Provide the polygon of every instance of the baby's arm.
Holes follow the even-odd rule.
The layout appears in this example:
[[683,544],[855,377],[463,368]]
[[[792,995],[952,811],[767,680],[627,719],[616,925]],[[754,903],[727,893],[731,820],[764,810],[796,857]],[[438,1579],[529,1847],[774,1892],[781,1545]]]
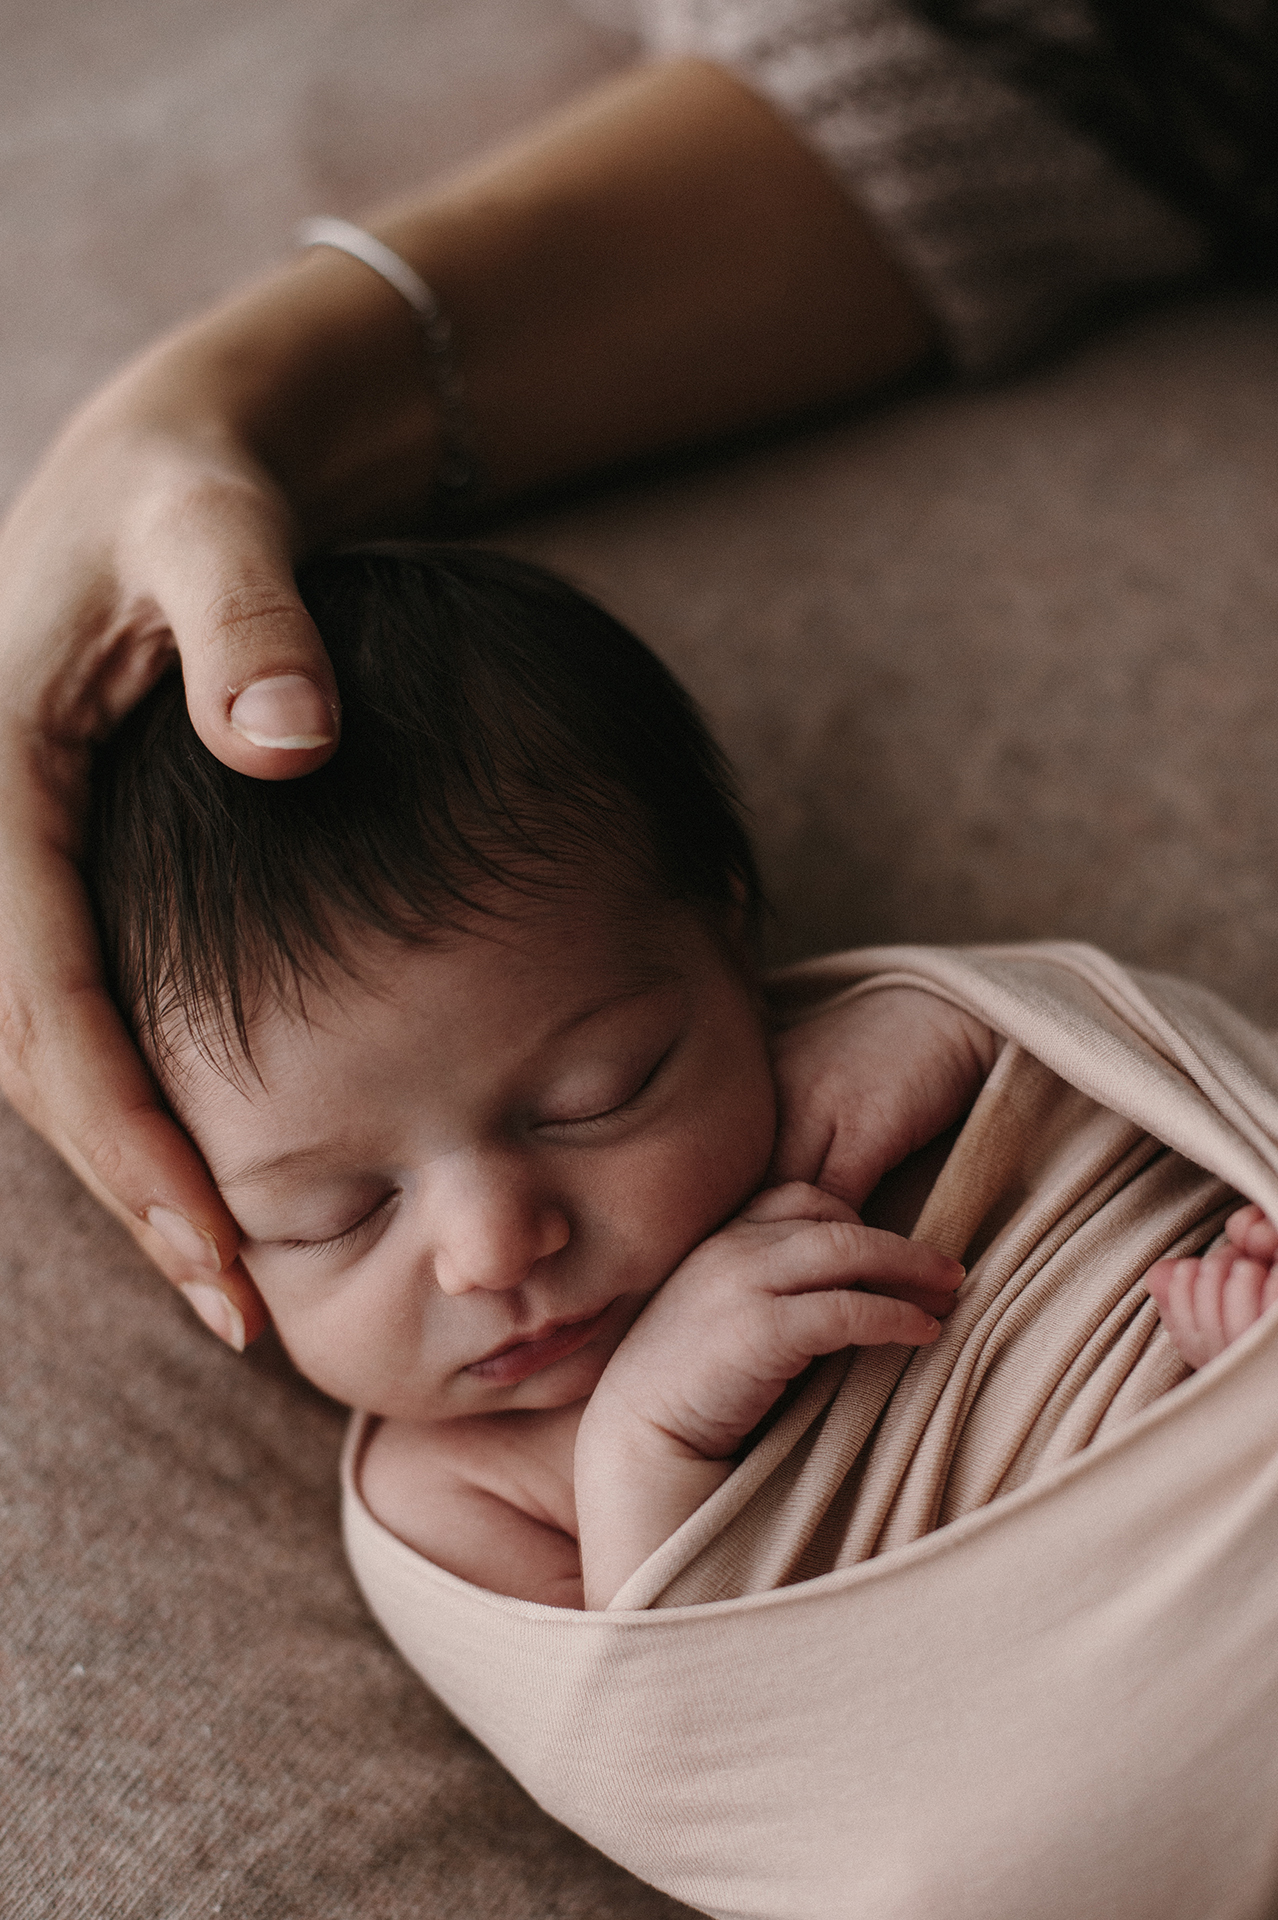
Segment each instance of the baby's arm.
[[964,1272],[958,1262],[924,1245],[864,1226],[844,1203],[812,1187],[794,1184],[764,1193],[734,1222],[693,1251],[655,1295],[614,1354],[582,1418],[576,1445],[574,1483],[586,1607],[604,1608],[630,1575],[730,1474],[738,1448],[774,1405],[784,1388],[814,1357],[854,1345],[930,1343],[940,1331],[935,1315],[948,1312]]
[[1162,1321],[1179,1353],[1191,1368],[1201,1367],[1246,1331],[1278,1297],[1278,1228],[1253,1204],[1237,1210],[1226,1223],[1227,1246],[1198,1257],[1170,1258],[1155,1264],[1144,1279],[1158,1305]]

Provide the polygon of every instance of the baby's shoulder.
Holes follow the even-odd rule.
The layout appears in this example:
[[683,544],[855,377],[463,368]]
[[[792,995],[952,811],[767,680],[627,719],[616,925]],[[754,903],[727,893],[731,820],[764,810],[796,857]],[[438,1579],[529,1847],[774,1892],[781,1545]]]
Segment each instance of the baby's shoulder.
[[563,1589],[581,1581],[572,1480],[573,1449],[580,1408],[518,1412],[420,1424],[388,1419],[377,1423],[365,1450],[359,1474],[360,1493],[373,1515],[391,1532],[438,1565],[490,1589],[558,1604],[581,1605]]

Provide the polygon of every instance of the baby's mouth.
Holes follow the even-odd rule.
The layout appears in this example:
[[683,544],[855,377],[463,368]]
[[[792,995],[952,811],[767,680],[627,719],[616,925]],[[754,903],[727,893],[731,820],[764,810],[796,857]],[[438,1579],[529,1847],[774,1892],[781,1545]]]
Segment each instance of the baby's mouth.
[[610,1301],[597,1313],[585,1319],[558,1324],[531,1338],[507,1343],[461,1370],[472,1377],[497,1385],[513,1384],[572,1354],[588,1343],[599,1329],[614,1303]]

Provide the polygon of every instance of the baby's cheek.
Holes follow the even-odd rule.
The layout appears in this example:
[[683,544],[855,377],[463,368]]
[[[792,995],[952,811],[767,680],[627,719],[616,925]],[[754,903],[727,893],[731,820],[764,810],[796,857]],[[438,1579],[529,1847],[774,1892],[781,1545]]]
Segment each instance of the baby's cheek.
[[724,1116],[719,1125],[664,1143],[662,1150],[631,1169],[623,1190],[630,1238],[648,1272],[650,1286],[658,1285],[697,1245],[743,1207],[763,1181],[771,1155],[774,1135],[770,1108]]
[[244,1263],[258,1288],[279,1338],[299,1371],[319,1389],[346,1404],[368,1406],[370,1394],[385,1375],[378,1322],[337,1290],[324,1286],[320,1275],[284,1272],[268,1252],[256,1257],[250,1247],[244,1254]]

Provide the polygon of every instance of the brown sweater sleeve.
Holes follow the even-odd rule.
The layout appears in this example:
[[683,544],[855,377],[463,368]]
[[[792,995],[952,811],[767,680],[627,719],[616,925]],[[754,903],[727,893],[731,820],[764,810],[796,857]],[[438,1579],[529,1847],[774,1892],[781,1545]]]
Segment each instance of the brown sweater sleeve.
[[1044,101],[996,75],[979,56],[917,18],[907,0],[640,0],[640,25],[652,53],[696,55],[728,67],[791,119],[879,227],[938,321],[955,368],[980,378],[1031,356],[1106,300],[1202,273],[1213,253],[1205,228],[1127,174],[1098,142],[1067,124]]

